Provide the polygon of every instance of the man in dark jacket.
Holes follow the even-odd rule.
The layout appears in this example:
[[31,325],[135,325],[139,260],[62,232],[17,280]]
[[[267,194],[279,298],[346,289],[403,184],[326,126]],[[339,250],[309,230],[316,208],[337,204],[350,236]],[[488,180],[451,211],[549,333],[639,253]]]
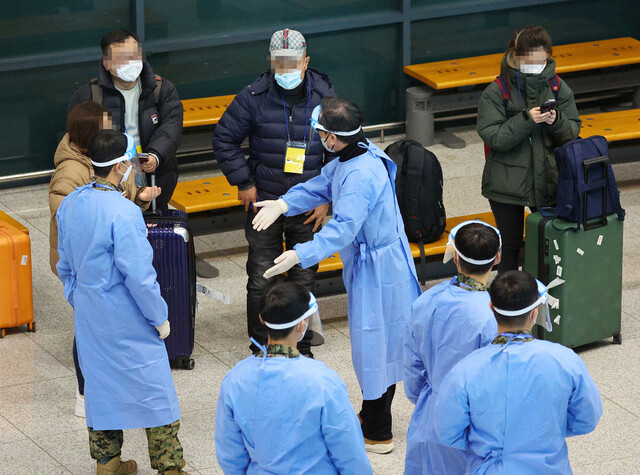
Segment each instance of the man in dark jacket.
[[174,85],[169,81],[155,74],[148,63],[142,60],[142,52],[136,36],[125,30],[116,30],[106,34],[101,41],[103,57],[97,71],[97,78],[82,86],[75,92],[68,105],[68,112],[80,102],[96,102],[108,108],[112,116],[115,130],[134,136],[138,151],[149,153],[149,160],[142,165],[145,172],[156,174],[156,185],[161,187],[162,193],[157,199],[158,209],[166,209],[178,179],[178,164],[175,153],[181,139],[183,119],[183,109]]
[[[308,67],[310,59],[306,54],[306,43],[302,34],[294,30],[285,29],[275,32],[272,37],[269,50],[272,70],[261,74],[255,82],[240,91],[215,128],[212,144],[215,156],[230,184],[238,187],[238,197],[247,212],[245,234],[249,244],[247,298],[248,335],[262,344],[266,344],[266,329],[259,320],[260,301],[268,282],[262,275],[282,252],[283,241],[288,249],[292,249],[294,245],[311,240],[326,216],[329,206],[323,205],[305,215],[294,217],[280,217],[268,230],[258,233],[251,224],[255,214],[252,204],[259,200],[273,200],[284,194],[293,186],[320,174],[321,167],[335,156],[325,152],[317,134],[313,133],[310,123],[311,112],[325,96],[334,96],[332,84],[326,75]],[[297,265],[288,272],[289,280],[301,283],[312,291],[318,266],[306,269]],[[309,331],[297,346],[302,354],[311,356]],[[241,144],[249,136],[250,155],[247,161],[241,149]],[[254,353],[260,350],[252,343],[251,348]]]

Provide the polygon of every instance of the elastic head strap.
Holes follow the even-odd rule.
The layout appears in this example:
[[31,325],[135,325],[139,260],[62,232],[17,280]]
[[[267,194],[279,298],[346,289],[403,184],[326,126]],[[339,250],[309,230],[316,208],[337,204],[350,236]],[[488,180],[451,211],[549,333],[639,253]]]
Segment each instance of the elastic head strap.
[[332,133],[339,136],[351,136],[355,135],[361,131],[362,127],[358,125],[358,128],[351,131],[333,131],[329,130],[319,123],[319,118],[322,108],[321,104],[314,108],[310,120],[311,127],[316,131],[320,130],[328,133]]
[[121,156],[111,160],[107,162],[96,162],[93,160],[91,160],[92,165],[99,168],[103,167],[107,167],[123,161],[131,160],[136,154],[136,149],[135,142],[132,136],[126,133],[123,134],[127,137],[127,146],[125,154]]
[[291,322],[279,324],[270,323],[265,321],[264,323],[268,328],[276,330],[280,330],[294,327],[295,326],[304,320],[310,317],[314,314],[318,312],[318,308],[317,301],[314,295],[310,292],[309,309],[305,313],[293,321]]

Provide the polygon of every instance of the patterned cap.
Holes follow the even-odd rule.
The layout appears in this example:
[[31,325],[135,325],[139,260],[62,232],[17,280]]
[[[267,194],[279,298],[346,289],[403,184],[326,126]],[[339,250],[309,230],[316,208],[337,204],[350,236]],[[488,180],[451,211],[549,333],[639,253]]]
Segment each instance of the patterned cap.
[[269,50],[272,56],[301,56],[306,50],[307,46],[304,36],[296,30],[285,29],[276,31],[271,38]]

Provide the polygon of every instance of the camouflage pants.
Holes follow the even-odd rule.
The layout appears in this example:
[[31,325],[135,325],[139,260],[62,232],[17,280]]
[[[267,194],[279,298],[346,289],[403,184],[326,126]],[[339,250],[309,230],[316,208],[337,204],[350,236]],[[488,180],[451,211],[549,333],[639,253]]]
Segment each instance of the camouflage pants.
[[[180,468],[183,463],[183,450],[178,437],[180,422],[179,420],[174,423],[158,427],[144,429],[147,435],[149,456],[152,468],[160,473],[168,470]],[[123,430],[98,431],[88,428],[91,457],[101,463],[105,464],[113,458],[120,455],[123,442]]]

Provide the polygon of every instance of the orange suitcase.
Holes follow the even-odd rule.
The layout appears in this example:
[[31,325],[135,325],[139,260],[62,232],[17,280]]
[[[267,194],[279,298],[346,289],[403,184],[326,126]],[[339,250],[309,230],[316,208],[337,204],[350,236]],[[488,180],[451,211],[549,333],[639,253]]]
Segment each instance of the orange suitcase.
[[27,324],[29,331],[35,331],[35,324],[33,317],[32,269],[30,240],[29,236],[4,219],[0,218],[0,338],[5,337],[5,329]]
[[29,229],[21,223],[12,218],[7,214],[1,210],[0,211],[0,222],[2,222],[13,226],[20,231],[28,235],[29,235]]

